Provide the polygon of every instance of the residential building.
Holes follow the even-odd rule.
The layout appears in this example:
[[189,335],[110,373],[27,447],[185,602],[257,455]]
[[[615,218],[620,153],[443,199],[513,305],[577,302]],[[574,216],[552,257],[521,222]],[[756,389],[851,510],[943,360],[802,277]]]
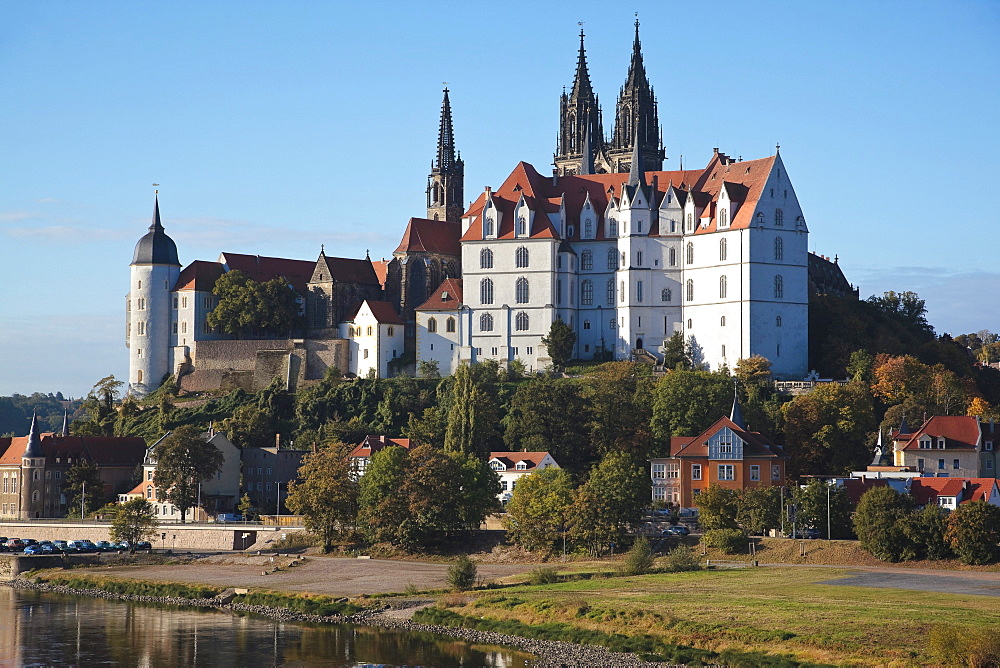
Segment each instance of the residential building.
[[242,488],[244,494],[248,494],[256,507],[261,514],[280,514],[281,505],[287,497],[288,484],[298,478],[298,470],[307,451],[276,447],[249,447],[241,449]]
[[964,478],[997,478],[996,446],[1000,444],[1000,435],[993,421],[985,423],[975,416],[933,416],[925,421],[918,429],[910,431],[904,418],[899,430],[892,433],[892,465],[916,472],[922,476]]
[[698,507],[698,494],[712,487],[740,490],[756,487],[785,486],[787,457],[780,446],[774,444],[761,434],[747,430],[738,402],[734,400],[731,416],[721,418],[705,431],[694,437],[675,437],[671,439],[671,457],[651,459],[652,501],[670,503],[685,508]]
[[360,377],[387,377],[391,376],[390,367],[404,352],[404,322],[389,302],[364,300],[353,315],[348,317],[341,325],[341,336],[349,342],[349,366],[346,371]]
[[460,361],[459,351],[462,339],[463,279],[446,279],[432,295],[415,310],[417,358],[422,362],[436,363],[440,374],[444,376],[454,373]]
[[497,496],[503,504],[509,501],[516,485],[523,477],[550,467],[559,468],[558,464],[548,452],[525,452],[517,451],[505,452],[500,451],[491,453],[488,462],[491,469],[496,472],[500,480],[501,490]]
[[369,435],[353,450],[349,456],[351,464],[351,475],[356,480],[364,475],[369,465],[372,456],[386,447],[397,446],[409,451],[413,446],[410,439],[398,438],[390,438],[383,435]]

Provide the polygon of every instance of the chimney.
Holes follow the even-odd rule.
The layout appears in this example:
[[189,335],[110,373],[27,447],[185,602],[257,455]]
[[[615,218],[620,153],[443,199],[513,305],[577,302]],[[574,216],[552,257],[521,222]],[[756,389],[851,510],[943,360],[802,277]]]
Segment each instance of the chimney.
[[280,449],[281,438],[279,433],[275,433],[275,445],[276,449]]

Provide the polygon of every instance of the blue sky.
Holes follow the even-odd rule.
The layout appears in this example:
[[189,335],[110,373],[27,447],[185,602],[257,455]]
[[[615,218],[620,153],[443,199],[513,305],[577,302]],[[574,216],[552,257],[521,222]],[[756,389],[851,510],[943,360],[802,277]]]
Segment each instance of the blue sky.
[[834,257],[865,296],[891,289],[917,291],[928,303],[929,319],[939,332],[1000,331],[1000,270],[995,259],[1000,239],[992,164],[1000,153],[1000,4],[993,0],[936,2],[720,2],[709,3],[638,2],[617,12],[606,2],[543,3],[335,2],[36,2],[4,3],[0,20],[0,394],[60,391],[78,397],[109,372],[125,378],[124,305],[132,248],[150,222],[153,183],[159,183],[163,223],[178,245],[182,263],[215,259],[222,250],[313,260],[323,243],[331,255],[389,257],[409,217],[423,215],[426,174],[434,152],[442,83],[451,87],[457,145],[466,161],[466,199],[500,183],[520,159],[548,171],[558,123],[558,95],[573,80],[579,25],[586,30],[590,72],[610,128],[615,97],[626,76],[635,11],[639,12],[647,72],[658,97],[669,168],[705,164],[715,148],[749,160],[780,150],[810,226],[810,249]]

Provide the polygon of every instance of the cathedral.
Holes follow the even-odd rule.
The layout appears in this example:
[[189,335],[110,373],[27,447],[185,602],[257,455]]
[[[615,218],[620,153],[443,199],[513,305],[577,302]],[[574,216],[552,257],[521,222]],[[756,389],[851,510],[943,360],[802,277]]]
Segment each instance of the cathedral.
[[[488,187],[467,205],[464,199],[464,162],[456,147],[448,88],[444,90],[435,156],[426,186],[426,217],[410,219],[390,260],[334,258],[321,251],[316,262],[223,252],[216,262],[194,261],[182,270],[175,243],[165,234],[156,201],[152,224],[135,248],[127,304],[127,345],[130,351],[129,391],[140,395],[152,390],[169,374],[176,374],[183,389],[257,388],[279,375],[292,387],[297,381],[319,378],[332,366],[346,373],[381,376],[412,371],[419,362],[434,362],[443,375],[460,365],[490,359],[506,364],[518,360],[534,371],[551,363],[541,340],[558,317],[576,332],[575,358],[662,361],[665,343],[678,331],[705,368],[733,367],[739,359],[759,354],[770,360],[776,378],[797,379],[807,375],[809,285],[828,285],[851,290],[836,264],[808,253],[808,227],[779,153],[753,160],[734,159],[714,148],[704,168],[663,170],[666,157],[654,91],[645,71],[637,21],[628,70],[618,96],[612,133],[605,135],[600,104],[588,71],[582,30],[572,88],[560,98],[558,139],[549,176],[521,161],[496,190]],[[218,301],[212,290],[219,276],[236,268],[260,282],[281,276],[297,294],[305,326],[286,340],[247,335],[235,340],[208,326],[205,318]]]

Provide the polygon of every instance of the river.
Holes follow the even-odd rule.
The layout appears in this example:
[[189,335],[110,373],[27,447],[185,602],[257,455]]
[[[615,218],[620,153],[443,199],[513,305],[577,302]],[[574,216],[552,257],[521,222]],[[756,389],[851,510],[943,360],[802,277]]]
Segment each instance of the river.
[[372,666],[455,666],[509,668],[532,665],[532,656],[509,648],[471,644],[441,636],[343,624],[325,625],[281,622],[257,616],[239,616],[224,611],[125,603],[0,587],[0,666],[79,666],[112,665],[155,667],[330,666],[343,667]]

